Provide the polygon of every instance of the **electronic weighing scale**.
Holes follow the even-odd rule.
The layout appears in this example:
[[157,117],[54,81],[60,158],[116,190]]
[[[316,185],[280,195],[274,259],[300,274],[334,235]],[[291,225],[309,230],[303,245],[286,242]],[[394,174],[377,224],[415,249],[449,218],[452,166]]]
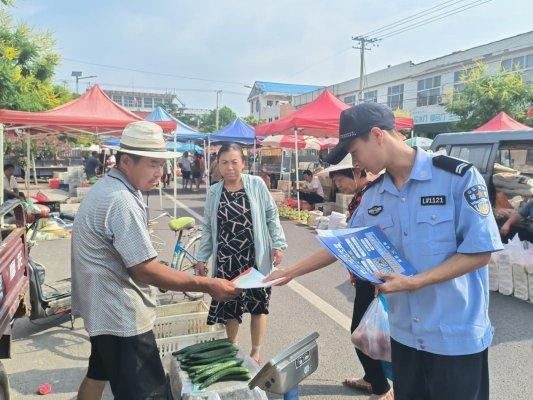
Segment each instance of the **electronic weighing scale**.
[[283,394],[285,400],[291,400],[298,399],[299,395],[298,384],[310,375],[317,369],[318,363],[318,346],[316,340],[319,336],[318,332],[314,332],[295,344],[281,352],[264,365],[264,366],[250,382],[248,386],[251,390],[257,387],[265,391],[277,394]]

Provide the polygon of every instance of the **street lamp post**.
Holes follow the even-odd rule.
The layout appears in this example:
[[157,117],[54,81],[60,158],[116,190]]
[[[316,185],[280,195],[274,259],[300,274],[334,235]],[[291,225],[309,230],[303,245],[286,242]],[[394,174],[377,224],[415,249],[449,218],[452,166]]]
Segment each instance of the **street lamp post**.
[[96,75],[86,76],[81,76],[84,74],[80,71],[72,71],[71,76],[75,77],[76,81],[76,93],[79,94],[79,80],[92,78],[96,78],[97,77]]

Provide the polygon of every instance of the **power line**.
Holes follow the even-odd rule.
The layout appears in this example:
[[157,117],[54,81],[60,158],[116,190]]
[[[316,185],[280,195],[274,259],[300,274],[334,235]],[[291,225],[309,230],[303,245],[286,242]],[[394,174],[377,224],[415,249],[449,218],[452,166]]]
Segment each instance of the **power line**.
[[351,45],[350,47],[344,48],[341,50],[323,58],[312,64],[288,76],[290,78],[295,76],[316,66],[323,63],[324,62],[345,52],[352,49]]
[[378,39],[383,39],[398,35],[399,34],[428,24],[448,17],[465,11],[492,1],[493,0],[478,0],[466,4],[451,10],[447,10],[447,12],[442,14],[437,15],[432,17],[418,22],[414,24],[405,26],[393,31],[384,33],[383,36],[379,36]]
[[209,79],[168,73],[143,70],[133,68],[104,64],[91,62],[68,58],[64,57],[63,60],[74,62],[82,64],[95,66],[112,69],[127,71],[158,76],[170,77],[183,79],[194,80],[198,81],[219,83],[230,84],[243,86],[246,83],[241,82]]
[[431,14],[435,12],[449,7],[455,4],[462,2],[467,0],[450,0],[438,4],[432,7],[419,12],[407,17],[400,19],[388,24],[381,27],[368,32],[359,36],[366,36],[375,35],[385,30],[393,29],[405,23],[421,18],[430,16],[427,13]]

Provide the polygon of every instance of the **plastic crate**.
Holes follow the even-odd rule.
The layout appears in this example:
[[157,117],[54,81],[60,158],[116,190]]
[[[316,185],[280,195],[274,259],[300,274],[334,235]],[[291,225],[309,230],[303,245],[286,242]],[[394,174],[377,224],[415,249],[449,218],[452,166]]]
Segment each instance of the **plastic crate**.
[[204,302],[200,300],[198,301],[190,301],[172,304],[156,307],[156,317],[153,330],[156,339],[156,343],[161,357],[187,346],[198,343],[222,338],[226,337],[225,328],[222,324],[207,325],[207,321],[209,306]]
[[209,310],[209,308],[205,302],[201,300],[195,301],[189,301],[165,305],[156,307],[156,317],[176,316],[178,315],[196,313],[207,313]]
[[225,330],[214,330],[210,332],[204,332],[187,335],[156,339],[156,344],[161,358],[163,358],[167,355],[179,350],[185,347],[199,343],[225,338],[226,334]]

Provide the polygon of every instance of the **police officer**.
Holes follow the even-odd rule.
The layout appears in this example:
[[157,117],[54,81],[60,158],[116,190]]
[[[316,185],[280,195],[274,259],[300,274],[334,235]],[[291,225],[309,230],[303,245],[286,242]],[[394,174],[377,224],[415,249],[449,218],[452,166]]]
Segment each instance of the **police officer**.
[[[484,400],[489,398],[488,349],[493,337],[493,329],[488,316],[488,262],[492,253],[503,249],[496,223],[493,216],[484,179],[471,163],[441,155],[432,155],[419,148],[412,149],[403,142],[395,129],[394,116],[390,109],[377,103],[364,103],[343,111],[340,120],[340,142],[330,154],[328,162],[339,163],[348,152],[359,166],[375,174],[385,169],[383,174],[367,188],[360,205],[350,221],[350,227],[378,225],[418,272],[410,277],[393,273],[376,275],[384,282],[376,287],[386,295],[390,308],[389,316],[395,396],[396,400]],[[286,269],[275,272],[266,279],[285,277],[285,281],[323,267],[335,260],[325,249]]]

